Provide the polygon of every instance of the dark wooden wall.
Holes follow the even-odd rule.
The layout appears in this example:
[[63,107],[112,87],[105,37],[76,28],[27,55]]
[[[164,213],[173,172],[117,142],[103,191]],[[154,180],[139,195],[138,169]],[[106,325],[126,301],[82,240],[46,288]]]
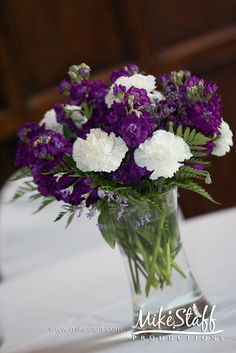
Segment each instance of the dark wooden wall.
[[[220,87],[224,105],[224,116],[236,133],[235,75],[236,71],[236,0],[202,0],[195,1],[173,0],[46,0],[2,0],[0,4],[1,16],[0,61],[2,70],[0,76],[0,181],[1,185],[14,169],[13,164],[17,129],[24,121],[41,119],[42,115],[58,98],[55,87],[64,77],[68,67],[72,64],[86,62],[91,66],[98,78],[108,80],[110,70],[120,64],[130,62],[138,63],[142,68],[155,74],[176,69],[187,68],[204,77],[214,80]],[[187,192],[182,195],[182,207],[186,216],[191,216],[236,204],[236,189],[235,185],[236,169],[236,155],[235,151],[223,158],[213,158],[213,184],[209,188],[214,197],[222,203],[221,207],[213,205],[197,196]]]

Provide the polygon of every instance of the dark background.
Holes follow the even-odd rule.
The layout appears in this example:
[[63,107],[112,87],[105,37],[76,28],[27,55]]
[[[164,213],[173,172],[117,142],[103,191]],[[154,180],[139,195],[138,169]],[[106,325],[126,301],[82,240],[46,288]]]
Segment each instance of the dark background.
[[[14,170],[14,157],[16,145],[16,132],[23,122],[41,119],[43,115],[59,98],[55,88],[64,77],[70,65],[85,62],[90,65],[96,77],[109,82],[109,75],[113,68],[129,62],[136,63],[149,73],[156,74],[176,69],[186,68],[207,79],[214,80],[220,87],[224,105],[223,116],[235,133],[236,129],[236,103],[235,84],[236,62],[236,0],[206,0],[191,1],[181,0],[57,0],[1,0],[0,5],[1,16],[0,59],[1,67],[0,86],[0,186]],[[235,149],[224,158],[212,157],[212,168],[213,184],[207,187],[211,194],[222,204],[218,207],[190,192],[183,192],[181,200],[184,214],[188,217],[222,208],[234,206],[236,202],[236,154]]]

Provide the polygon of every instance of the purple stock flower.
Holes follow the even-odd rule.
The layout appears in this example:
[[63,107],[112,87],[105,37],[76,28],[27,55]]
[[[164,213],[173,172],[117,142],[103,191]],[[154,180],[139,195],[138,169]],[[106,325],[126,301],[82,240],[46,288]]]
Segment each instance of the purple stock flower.
[[203,133],[204,135],[209,136],[213,136],[219,133],[219,128],[222,120],[221,115],[221,109],[220,105],[216,104],[201,102],[194,103],[189,101],[186,109],[186,113],[190,123],[192,127]]
[[111,173],[111,179],[119,181],[127,185],[129,184],[138,185],[143,178],[148,178],[151,174],[146,168],[142,168],[137,165],[134,160],[133,155],[132,153],[128,162],[123,162],[121,165],[115,172]]
[[132,107],[136,109],[142,106],[147,108],[151,103],[151,101],[147,94],[147,92],[145,89],[141,89],[133,87],[132,87],[128,89],[128,90],[124,95],[124,102],[125,106],[129,107],[133,106]]
[[58,93],[63,95],[64,94],[69,92],[71,85],[67,80],[63,80],[63,82],[62,80],[58,88],[57,89]]
[[113,84],[119,77],[124,76],[130,76],[134,74],[139,72],[139,67],[134,64],[129,64],[126,66],[122,67],[115,71],[111,74],[111,80]]
[[80,105],[84,102],[88,103],[89,105],[96,106],[101,102],[104,102],[104,99],[106,94],[108,90],[107,86],[102,83],[101,81],[97,80],[90,81],[86,80],[82,80],[80,83],[74,82],[70,90],[71,98],[71,104]]
[[151,135],[154,130],[156,126],[156,124],[154,118],[149,116],[148,114],[143,114],[139,117],[138,117],[133,113],[124,118],[122,121],[120,129],[120,135],[129,147],[134,148],[145,141]]
[[126,91],[126,87],[124,86],[115,84],[113,87],[113,92],[114,96],[118,96],[118,98],[120,94],[121,95],[123,96]]
[[[220,102],[220,98],[217,93],[217,87],[214,83],[205,81],[195,76],[190,76],[190,72],[182,71],[178,73],[172,73],[169,75],[162,75],[158,78],[158,82],[161,87],[162,92],[165,94],[166,100],[158,103],[157,110],[157,116],[162,122],[162,126],[163,128],[168,121],[173,121],[176,127],[180,124],[185,128],[188,127],[193,128],[207,136],[213,136],[219,133],[219,128],[222,120],[221,115],[222,106]],[[168,107],[174,102],[176,109],[174,110],[168,115]]]
[[126,115],[125,106],[121,103],[114,102],[112,105],[111,110],[110,108],[106,115],[107,123],[107,127],[106,125],[107,132],[113,132],[111,131],[118,133],[120,126],[121,120],[124,118],[126,118]]
[[18,131],[18,135],[20,140],[18,143],[16,156],[15,163],[16,167],[21,168],[19,167],[27,166],[31,167],[33,165],[35,158],[33,153],[32,144],[32,140],[41,133],[45,131],[44,127],[39,125],[38,123],[27,123]]
[[59,103],[56,103],[54,106],[54,110],[55,108],[57,122],[65,126],[72,132],[76,133],[78,129],[77,128],[75,124],[72,119],[67,116],[64,110],[64,105]]
[[99,200],[98,193],[96,188],[92,189],[91,185],[90,187],[90,191],[87,197],[86,202],[86,207],[88,207],[94,204]]
[[72,154],[72,146],[69,140],[64,137],[61,134],[48,130],[34,137],[32,141],[32,153],[34,157],[34,163],[32,166],[32,173],[34,180],[37,185],[39,190],[43,196],[53,196],[57,198],[57,193],[60,183],[58,183],[56,176],[51,174],[44,174],[51,171],[55,166],[59,166],[65,154]]
[[56,180],[54,175],[47,175],[41,174],[46,171],[43,167],[43,164],[38,161],[36,161],[32,167],[32,173],[34,181],[37,184],[38,190],[42,195],[46,197],[49,196],[55,196],[55,192],[57,188],[57,185]]
[[33,138],[32,143],[34,156],[39,159],[53,160],[54,165],[55,164],[61,161],[64,155],[67,154],[72,154],[72,145],[70,141],[60,134],[56,132],[49,130],[48,130]]

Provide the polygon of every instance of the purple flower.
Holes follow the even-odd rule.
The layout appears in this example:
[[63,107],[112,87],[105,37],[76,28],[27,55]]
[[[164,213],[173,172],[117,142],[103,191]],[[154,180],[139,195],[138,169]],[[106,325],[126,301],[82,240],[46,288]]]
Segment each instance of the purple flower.
[[[205,95],[208,95],[209,94],[213,96],[212,97],[215,98],[215,96],[212,95],[216,95],[214,94],[216,94],[218,87],[216,84],[210,81],[209,81],[205,83],[204,92]],[[219,96],[218,97],[219,99]]]
[[151,135],[154,130],[156,126],[155,120],[147,114],[143,114],[139,117],[138,117],[133,113],[124,118],[122,121],[120,129],[120,135],[129,147],[134,148],[138,147],[137,146],[145,141]]
[[118,181],[123,183],[123,184],[127,185],[131,184],[132,185],[136,185],[136,186],[140,183],[143,178],[148,178],[151,174],[146,168],[142,168],[137,165],[134,160],[133,155],[132,153],[128,162],[123,162],[119,168],[114,172],[110,174],[111,178]]
[[120,95],[124,96],[124,94],[126,91],[126,87],[124,86],[115,84],[113,87],[113,92],[114,96],[119,97]]
[[126,118],[126,112],[124,104],[115,102],[112,105],[111,109],[108,110],[106,116],[107,123],[106,128],[106,132],[113,132],[118,133],[120,126],[121,120]]
[[67,154],[72,154],[72,145],[70,141],[60,134],[56,132],[49,130],[46,131],[33,138],[32,143],[34,156],[39,159],[43,159],[51,161],[53,160],[54,165],[55,164],[61,161],[64,155]]
[[128,90],[124,95],[124,102],[125,106],[130,107],[137,109],[142,106],[147,108],[151,103],[151,101],[147,94],[147,92],[145,89],[141,89],[133,87],[132,87],[128,89]]
[[32,173],[34,181],[37,185],[38,186],[38,190],[42,195],[46,197],[49,196],[55,196],[55,192],[57,188],[57,183],[55,178],[54,175],[47,175],[41,174],[44,172],[43,165],[38,161],[36,161],[32,167]]
[[91,187],[89,183],[87,183],[86,179],[80,179],[76,181],[77,182],[73,185],[73,189],[70,194],[61,195],[62,198],[61,198],[64,202],[69,203],[73,205],[79,205],[82,201],[86,199],[86,194],[90,192],[91,191]]
[[192,103],[194,102],[189,101],[186,110],[186,114],[189,120],[191,127],[195,128],[206,136],[213,136],[219,133],[219,128],[222,120],[221,115],[221,107],[219,104],[215,104],[202,102]]
[[15,162],[16,167],[21,168],[19,167],[27,166],[31,167],[33,165],[35,158],[33,153],[32,144],[32,140],[41,133],[45,131],[44,127],[36,123],[27,123],[18,131],[18,135],[20,140],[18,143]]
[[134,74],[139,72],[139,67],[134,64],[128,64],[128,65],[118,69],[119,70],[114,71],[111,75],[111,80],[113,84],[119,77],[124,76],[130,76]]
[[212,152],[215,146],[215,143],[212,141],[208,141],[206,145],[204,145],[205,148],[204,153],[209,155],[213,153]]
[[[220,102],[220,98],[217,92],[217,87],[214,83],[205,81],[195,76],[191,76],[189,72],[185,71],[178,72],[174,72],[169,75],[162,75],[158,78],[158,82],[167,100],[158,103],[156,111],[157,119],[160,119],[161,123],[161,127],[164,127],[168,121],[173,121],[175,126],[181,125],[185,128],[188,127],[193,128],[207,136],[213,136],[219,133],[219,128],[222,120],[221,115],[222,106]],[[174,102],[173,110],[168,115],[168,108]]]
[[92,219],[95,215],[95,210],[91,209],[89,209],[86,215],[88,219]]
[[[32,173],[34,180],[37,185],[39,190],[43,196],[53,196],[60,200],[64,197],[59,198],[57,193],[61,186],[61,188],[65,189],[65,185],[62,186],[61,184],[65,177],[60,178],[58,182],[57,175],[45,174],[51,171],[54,167],[59,166],[65,154],[72,154],[72,146],[69,140],[64,138],[61,134],[48,130],[34,137],[32,141],[32,153],[34,157],[34,162],[32,166]],[[71,182],[75,180],[75,178],[70,177],[68,182],[66,178],[66,186]]]
[[106,194],[102,189],[98,189],[97,194],[100,199],[103,199],[106,195]]
[[97,189],[92,189],[90,186],[90,191],[87,197],[86,202],[86,207],[88,207],[96,203],[99,199]]
[[80,105],[85,102],[93,106],[97,106],[99,103],[104,102],[105,95],[106,95],[108,90],[107,86],[102,83],[101,81],[97,80],[90,81],[86,80],[82,80],[79,84],[78,82],[73,83],[73,84],[70,90],[71,98],[70,104]]
[[98,224],[100,223],[96,224],[99,229],[99,230],[106,229],[106,224]]
[[55,108],[57,122],[65,126],[72,132],[76,133],[78,129],[77,128],[75,124],[72,119],[67,116],[64,110],[64,105],[59,103],[56,103],[54,106],[54,110]]
[[194,163],[189,162],[184,164],[187,166],[189,166],[194,169],[199,170],[204,170],[204,166],[201,164],[196,163],[198,162]]
[[58,88],[57,89],[58,93],[63,95],[66,94],[66,96],[69,92],[71,85],[67,80],[63,80],[60,84]]
[[98,200],[96,190],[92,189],[91,184],[92,180],[89,178],[81,178],[73,177],[68,174],[64,175],[57,181],[55,190],[54,191],[54,195],[57,200],[61,200],[67,203],[74,205],[79,205],[82,201],[86,200],[86,206],[88,207],[93,204]]
[[18,136],[21,141],[25,143],[30,144],[33,138],[42,132],[46,131],[45,130],[44,127],[41,126],[37,123],[27,123],[23,125],[23,126],[18,132]]

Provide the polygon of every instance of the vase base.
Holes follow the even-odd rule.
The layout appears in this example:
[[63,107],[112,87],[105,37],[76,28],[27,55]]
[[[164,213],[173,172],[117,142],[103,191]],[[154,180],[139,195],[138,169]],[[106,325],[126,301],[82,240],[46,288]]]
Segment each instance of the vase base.
[[166,309],[160,308],[160,311],[154,314],[149,313],[146,315],[142,315],[142,311],[134,320],[134,324],[133,333],[139,336],[161,336],[170,334],[172,332],[181,331],[197,325],[197,323],[199,327],[199,322],[209,317],[212,310],[212,307],[205,297],[202,297],[197,300],[193,302],[173,308]]

